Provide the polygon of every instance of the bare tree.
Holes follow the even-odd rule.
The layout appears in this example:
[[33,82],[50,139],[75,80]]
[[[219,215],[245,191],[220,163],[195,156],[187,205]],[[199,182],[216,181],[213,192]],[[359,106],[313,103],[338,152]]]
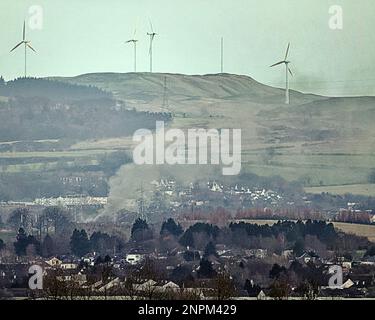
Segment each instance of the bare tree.
[[219,273],[213,280],[213,287],[215,295],[215,298],[219,300],[226,300],[236,295],[237,291],[231,276],[228,273],[224,272],[223,273]]

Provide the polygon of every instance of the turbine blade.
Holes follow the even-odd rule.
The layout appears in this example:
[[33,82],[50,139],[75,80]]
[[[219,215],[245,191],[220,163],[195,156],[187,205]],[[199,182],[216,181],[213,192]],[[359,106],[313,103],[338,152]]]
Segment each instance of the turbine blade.
[[137,30],[139,22],[139,16],[136,21],[134,32],[133,37],[133,39],[136,39]]
[[285,63],[285,61],[281,61],[279,62],[274,64],[269,67],[272,67]]
[[25,42],[22,41],[16,45],[10,52],[14,51],[16,49]]
[[287,60],[289,52],[290,47],[290,43],[288,43],[288,45],[285,56],[285,60]]
[[288,66],[288,70],[291,75],[292,77],[293,75],[293,74],[290,68]]
[[150,18],[149,21],[151,29],[151,32],[153,35],[154,31],[153,26]]
[[36,51],[28,42],[27,45],[30,49],[36,53]]
[[25,25],[25,21],[24,19],[23,30],[23,41],[25,41],[26,35]]

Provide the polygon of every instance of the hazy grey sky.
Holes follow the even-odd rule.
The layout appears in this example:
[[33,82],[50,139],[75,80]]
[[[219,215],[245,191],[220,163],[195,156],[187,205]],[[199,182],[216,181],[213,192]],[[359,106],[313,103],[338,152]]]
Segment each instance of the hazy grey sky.
[[[337,95],[367,94],[375,95],[375,0],[367,0],[177,0],[0,0],[0,72],[7,80],[23,74],[23,49],[10,54],[10,49],[21,39],[23,18],[28,19],[30,5],[40,5],[43,10],[43,26],[41,30],[31,29],[28,21],[27,35],[38,53],[29,53],[29,74],[35,76],[70,76],[92,72],[131,72],[133,67],[133,51],[131,46],[123,44],[126,40],[132,37],[136,24],[139,41],[138,52],[138,71],[149,71],[148,49],[149,40],[146,34],[149,29],[148,19],[152,20],[156,32],[160,34],[154,41],[154,71],[193,74],[219,73],[220,69],[220,36],[225,37],[225,72],[248,75],[265,84],[284,86],[284,71],[282,67],[272,69],[268,66],[283,58],[287,43],[291,42],[291,67],[295,75],[291,81],[292,88],[304,91]],[[332,5],[342,5],[344,21],[343,30],[330,30],[328,22],[330,18],[329,9]]]

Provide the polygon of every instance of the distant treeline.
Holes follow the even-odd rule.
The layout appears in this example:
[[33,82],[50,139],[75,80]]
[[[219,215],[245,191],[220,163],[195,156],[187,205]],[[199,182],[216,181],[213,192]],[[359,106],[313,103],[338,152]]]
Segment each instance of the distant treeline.
[[58,139],[75,139],[79,140],[115,137],[119,137],[131,135],[137,130],[141,128],[155,129],[155,122],[159,120],[167,122],[171,119],[171,115],[166,113],[159,113],[139,112],[131,110],[125,110],[115,107],[115,102],[108,98],[103,98],[84,100],[73,102],[58,102],[43,98],[35,97],[31,98],[19,97],[14,97],[7,102],[3,102],[0,108],[0,141],[29,140]]
[[7,97],[44,97],[53,100],[61,101],[66,100],[70,101],[73,100],[80,100],[104,98],[112,98],[112,94],[96,87],[92,86],[77,85],[49,79],[31,78],[16,78],[18,79],[6,82],[0,80],[0,95]]
[[341,233],[336,231],[333,224],[322,221],[315,221],[309,220],[305,222],[280,221],[272,225],[260,225],[241,222],[239,223],[232,223],[227,227],[220,228],[214,225],[203,223],[197,223],[188,228],[179,239],[179,244],[197,249],[202,249],[207,243],[211,242],[215,244],[224,244],[229,247],[258,248],[266,249],[279,254],[286,249],[292,249],[298,255],[307,250],[326,252],[326,250],[354,250],[366,248],[370,242],[365,238]]

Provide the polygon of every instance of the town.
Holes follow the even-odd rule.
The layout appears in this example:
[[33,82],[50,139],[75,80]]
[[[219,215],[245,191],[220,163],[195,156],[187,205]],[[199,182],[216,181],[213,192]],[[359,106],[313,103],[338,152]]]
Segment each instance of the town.
[[[211,223],[169,219],[160,224],[151,225],[139,216],[129,228],[126,223],[113,223],[103,220],[99,222],[75,222],[70,213],[60,207],[46,207],[36,219],[26,208],[19,208],[13,211],[6,222],[2,222],[1,231],[9,230],[8,238],[0,241],[0,290],[2,298],[53,299],[251,299],[318,299],[354,297],[369,298],[375,296],[375,248],[368,239],[339,231],[330,223],[316,220],[280,221],[275,220],[273,224],[234,219],[229,224],[222,223],[218,226]],[[43,269],[43,290],[30,290],[28,283],[30,277],[29,268],[36,265]],[[333,288],[329,286],[330,270],[332,266],[342,267],[343,282]]]

